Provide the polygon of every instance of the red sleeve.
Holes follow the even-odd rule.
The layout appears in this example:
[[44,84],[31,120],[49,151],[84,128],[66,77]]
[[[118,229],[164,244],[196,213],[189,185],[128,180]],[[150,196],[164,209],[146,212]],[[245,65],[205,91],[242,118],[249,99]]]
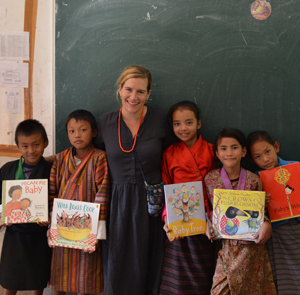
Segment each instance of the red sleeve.
[[170,174],[169,168],[168,157],[168,153],[166,152],[170,149],[168,149],[163,153],[163,157],[161,165],[162,177],[162,181],[163,181],[167,184],[173,184],[173,178]]

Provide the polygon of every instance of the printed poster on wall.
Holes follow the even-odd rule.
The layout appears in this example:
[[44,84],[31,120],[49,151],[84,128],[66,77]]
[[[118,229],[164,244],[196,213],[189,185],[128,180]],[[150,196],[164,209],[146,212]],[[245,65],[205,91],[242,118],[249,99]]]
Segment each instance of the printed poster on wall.
[[180,235],[181,237],[199,234],[202,234],[206,232],[206,222],[205,209],[203,195],[203,188],[201,180],[196,182],[189,182],[176,184],[166,185],[164,186],[166,209],[167,207],[167,215],[168,227],[173,231],[169,233],[169,237],[172,238],[175,236]]
[[265,197],[265,192],[255,191],[234,190],[218,189],[214,189],[213,206],[213,226],[216,237],[228,239],[243,240],[251,240],[255,235],[262,225],[264,221]]
[[300,172],[300,162],[291,164],[275,168],[270,170],[266,170],[259,172],[260,177],[262,181],[264,192],[271,194],[271,198],[269,203],[267,206],[271,221],[274,222],[288,219],[300,216],[300,184],[299,180]]
[[2,182],[2,223],[27,223],[44,221],[48,221],[48,179],[29,179],[27,180],[6,180]]
[[49,245],[79,249],[86,249],[95,250],[94,242],[96,241],[100,209],[100,204],[78,201],[59,199],[55,198],[54,201],[51,222]]

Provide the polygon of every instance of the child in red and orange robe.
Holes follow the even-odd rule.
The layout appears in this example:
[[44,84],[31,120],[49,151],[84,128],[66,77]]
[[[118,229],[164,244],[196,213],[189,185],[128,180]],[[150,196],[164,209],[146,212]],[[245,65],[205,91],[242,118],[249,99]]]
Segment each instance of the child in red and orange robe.
[[[163,181],[167,184],[173,184],[185,182],[203,181],[204,177],[213,167],[214,157],[213,146],[209,143],[202,139],[202,136],[197,134],[198,129],[202,126],[197,105],[190,101],[182,101],[172,106],[169,112],[172,122],[174,133],[181,141],[173,145],[166,149],[163,155],[162,170],[162,175]],[[178,236],[167,241],[166,246],[160,290],[160,294],[210,294],[210,290],[212,285],[212,279],[214,272],[214,246],[205,234],[185,237],[182,239]],[[169,239],[168,233],[172,230],[168,228],[166,220],[166,209],[165,207],[162,217],[165,224],[164,228]],[[206,212],[209,213],[209,202],[204,189],[204,197]]]

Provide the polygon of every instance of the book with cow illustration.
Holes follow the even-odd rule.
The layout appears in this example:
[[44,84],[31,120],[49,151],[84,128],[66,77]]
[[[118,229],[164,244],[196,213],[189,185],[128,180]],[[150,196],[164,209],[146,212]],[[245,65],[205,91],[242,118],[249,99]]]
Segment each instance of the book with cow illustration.
[[201,180],[196,182],[189,182],[176,184],[166,185],[164,187],[166,208],[167,210],[167,217],[168,227],[173,230],[169,234],[170,239],[178,235],[182,237],[187,236],[205,233],[206,229],[206,220],[204,203],[203,196],[203,189]]
[[265,192],[255,191],[236,190],[214,189],[213,204],[213,217],[212,221],[215,234],[216,237],[229,239],[242,240],[252,240],[253,237],[261,227],[264,221],[265,199]]
[[49,242],[49,245],[80,249],[84,249],[95,250],[94,242],[96,242],[100,208],[100,204],[85,202],[55,198],[54,201],[51,222]]
[[264,192],[271,194],[270,202],[267,205],[268,210],[271,221],[274,222],[288,219],[300,216],[300,185],[299,181],[300,169],[300,162],[291,164],[275,168],[270,170],[266,170],[259,172],[260,177],[262,181]]
[[28,179],[26,180],[4,180],[2,183],[2,215],[1,219],[2,223],[35,223],[43,221],[48,221],[48,179]]

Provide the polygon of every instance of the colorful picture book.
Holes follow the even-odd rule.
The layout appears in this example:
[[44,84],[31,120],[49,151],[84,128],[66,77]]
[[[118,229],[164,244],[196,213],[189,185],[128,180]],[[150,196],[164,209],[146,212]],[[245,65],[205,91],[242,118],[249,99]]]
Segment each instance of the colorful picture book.
[[177,235],[184,236],[188,236],[205,233],[206,231],[206,222],[205,209],[203,197],[203,187],[201,181],[195,182],[189,182],[177,184],[167,185],[164,186],[165,200],[167,211],[167,220],[169,228],[173,231],[169,233],[169,237],[172,238]]
[[259,172],[260,177],[262,181],[264,192],[271,194],[270,202],[267,205],[268,211],[272,222],[288,219],[295,217],[300,216],[300,184],[299,180],[300,174],[300,162],[291,164],[275,168],[270,170],[266,170]]
[[243,240],[252,240],[253,237],[262,225],[264,220],[265,200],[265,192],[237,190],[214,189],[213,206],[213,226],[216,237],[228,239]]
[[51,222],[49,245],[79,249],[86,249],[95,250],[94,242],[96,241],[100,209],[100,204],[85,202],[61,199],[54,198],[54,201]]
[[30,223],[35,222],[48,221],[48,179],[28,179],[26,180],[4,180],[2,183],[2,223]]

